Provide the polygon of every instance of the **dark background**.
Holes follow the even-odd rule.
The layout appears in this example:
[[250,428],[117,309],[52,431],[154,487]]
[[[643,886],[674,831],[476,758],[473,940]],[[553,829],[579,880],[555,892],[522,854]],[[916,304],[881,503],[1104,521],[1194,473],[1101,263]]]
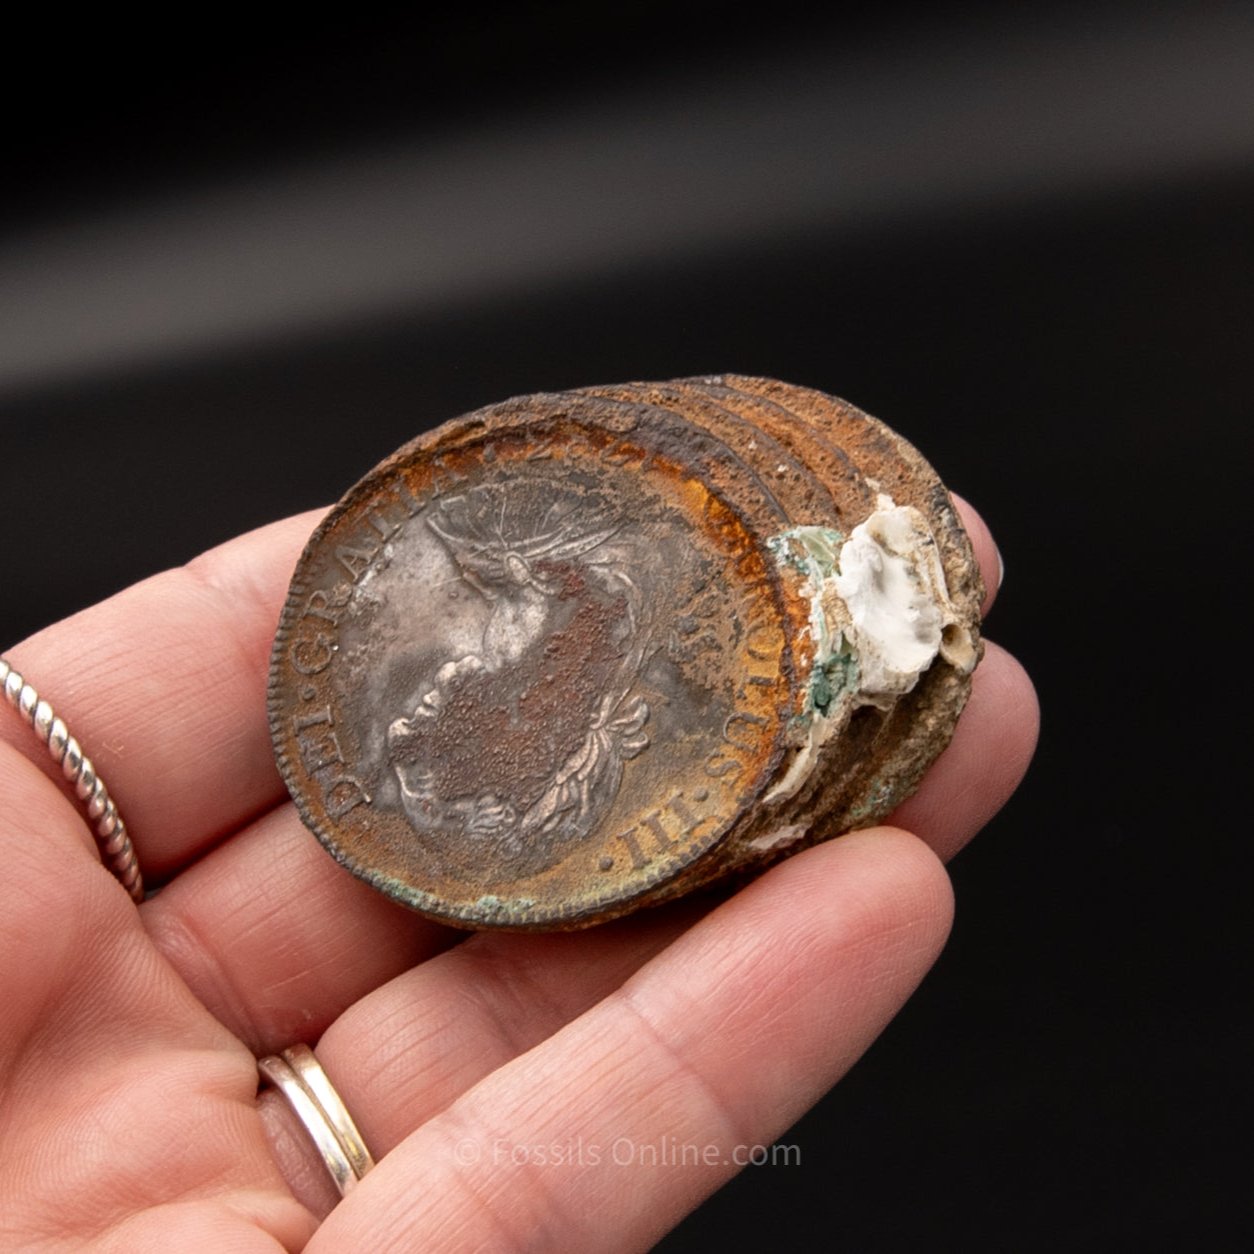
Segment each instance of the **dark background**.
[[902,430],[987,516],[1006,556],[1007,584],[987,630],[1029,666],[1045,717],[1039,756],[1020,794],[953,868],[960,907],[953,941],[920,993],[848,1079],[782,1140],[802,1145],[802,1167],[747,1170],[661,1245],[667,1252],[834,1244],[852,1250],[1214,1249],[1249,1241],[1248,1000],[1245,780],[1248,542],[1254,180],[1254,12],[1249,5],[889,5],[824,16],[780,5],[733,16],[722,5],[641,3],[621,11],[554,4],[426,17],[220,26],[11,28],[0,252],[0,418],[4,585],[0,645],[253,525],[329,500],[420,428],[527,390],[728,370],[775,376],[842,394]]

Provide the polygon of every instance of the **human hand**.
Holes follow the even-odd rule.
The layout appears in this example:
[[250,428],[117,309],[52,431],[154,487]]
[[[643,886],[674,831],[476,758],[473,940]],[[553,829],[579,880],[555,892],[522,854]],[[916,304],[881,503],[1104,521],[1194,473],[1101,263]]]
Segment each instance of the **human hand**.
[[[851,834],[788,859],[720,904],[695,899],[575,934],[458,934],[405,911],[339,869],[302,825],[274,769],[264,709],[268,652],[291,567],[317,516],[308,514],[259,530],[37,634],[7,655],[53,704],[91,755],[131,828],[146,879],[164,887],[138,909],[101,863],[85,820],[34,739],[11,711],[0,711],[0,991],[0,1118],[9,1164],[0,1185],[0,1247],[39,1250],[367,1251],[480,1248],[629,1249],[647,1247],[738,1169],[750,1147],[769,1144],[851,1066],[919,982],[947,936],[952,900],[943,865],[1004,802],[1025,770],[1036,738],[1036,704],[1029,680],[1009,655],[990,644],[953,742],[891,826]],[[270,1089],[257,1096],[256,1058],[299,1041],[312,1043],[379,1164],[342,1202],[288,1105]],[[998,582],[997,556],[982,522],[964,512],[989,588]]]

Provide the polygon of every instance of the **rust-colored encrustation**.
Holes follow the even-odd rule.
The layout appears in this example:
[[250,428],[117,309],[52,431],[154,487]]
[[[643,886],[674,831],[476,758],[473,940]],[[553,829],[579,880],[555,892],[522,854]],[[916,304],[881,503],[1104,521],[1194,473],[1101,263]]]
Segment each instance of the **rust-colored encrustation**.
[[[422,913],[463,926],[526,929],[583,927],[768,861],[881,814],[905,793],[948,737],[966,694],[966,673],[939,660],[900,701],[872,700],[865,715],[850,684],[857,665],[828,640],[819,567],[797,553],[827,553],[870,513],[884,482],[931,510],[968,635],[977,644],[969,547],[923,459],[878,423],[862,429],[841,402],[766,381],[726,377],[518,398],[463,417],[402,448],[348,492],[313,535],[296,570],[272,653],[269,711],[278,763],[303,819],[332,854],[354,873]],[[841,667],[846,688],[837,731],[829,672]]]

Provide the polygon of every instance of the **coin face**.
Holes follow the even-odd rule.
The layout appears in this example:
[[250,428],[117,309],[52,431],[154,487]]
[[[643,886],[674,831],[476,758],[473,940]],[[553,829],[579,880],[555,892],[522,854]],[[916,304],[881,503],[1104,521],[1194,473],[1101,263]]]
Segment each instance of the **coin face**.
[[703,859],[733,830],[775,776],[804,696],[793,653],[807,611],[796,580],[774,561],[757,524],[777,525],[738,460],[707,437],[611,400],[567,401],[554,413],[538,398],[524,410],[502,408],[490,420],[453,426],[400,452],[355,488],[316,531],[298,566],[276,641],[271,674],[270,720],[281,771],[307,824],[340,862],[387,893],[432,916],[470,926],[563,927],[623,912]]

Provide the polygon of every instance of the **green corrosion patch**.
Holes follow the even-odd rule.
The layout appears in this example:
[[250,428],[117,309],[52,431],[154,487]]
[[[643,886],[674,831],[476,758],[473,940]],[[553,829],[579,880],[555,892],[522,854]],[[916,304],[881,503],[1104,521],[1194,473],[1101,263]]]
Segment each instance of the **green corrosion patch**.
[[824,660],[816,662],[810,677],[809,688],[809,706],[826,716],[831,705],[843,695],[858,688],[860,670],[856,656],[842,633],[838,637],[840,648]]
[[839,625],[830,621],[824,604],[840,604],[833,581],[839,573],[839,555],[845,536],[837,529],[815,526],[798,526],[769,538],[767,544],[779,566],[797,571],[806,578],[805,593],[810,599],[810,631],[814,646],[804,718],[809,718],[816,712],[825,717],[844,695],[856,691],[859,684],[860,669],[856,653]]
[[839,550],[845,539],[843,533],[836,529],[814,526],[802,526],[790,529],[768,539],[767,545],[778,563],[792,568],[812,578],[817,574],[819,581],[830,577],[839,571]]

